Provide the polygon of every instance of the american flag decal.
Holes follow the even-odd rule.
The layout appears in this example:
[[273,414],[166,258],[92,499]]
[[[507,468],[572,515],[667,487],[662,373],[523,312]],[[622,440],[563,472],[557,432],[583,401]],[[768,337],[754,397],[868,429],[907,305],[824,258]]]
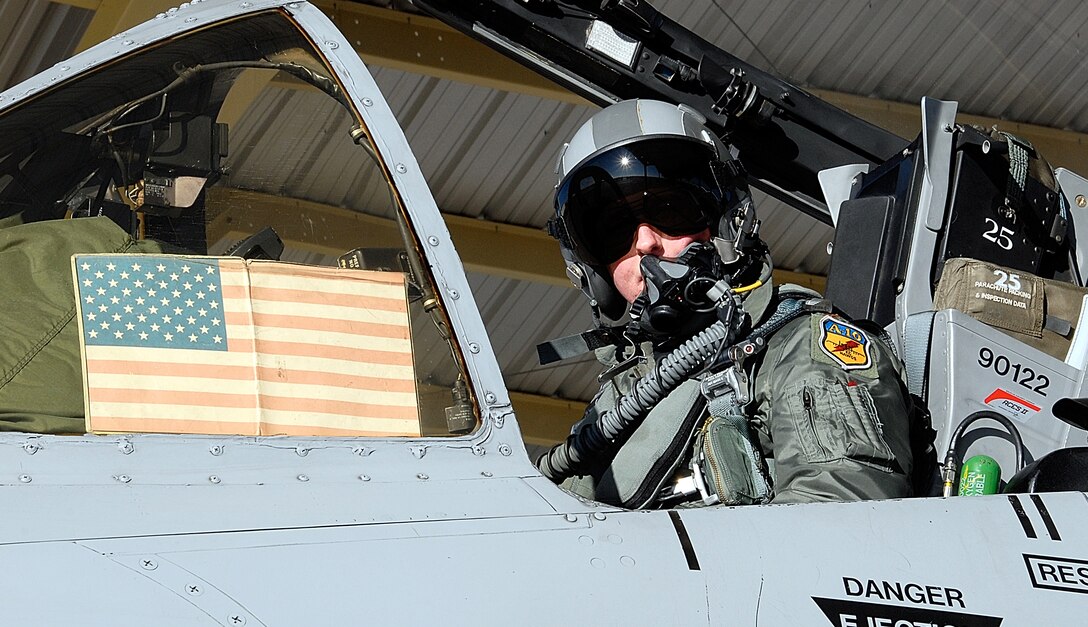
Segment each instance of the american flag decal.
[[78,255],[73,258],[84,364],[87,429],[92,432],[162,432],[267,435],[420,435],[404,278],[400,273],[361,271],[229,258],[149,255]]

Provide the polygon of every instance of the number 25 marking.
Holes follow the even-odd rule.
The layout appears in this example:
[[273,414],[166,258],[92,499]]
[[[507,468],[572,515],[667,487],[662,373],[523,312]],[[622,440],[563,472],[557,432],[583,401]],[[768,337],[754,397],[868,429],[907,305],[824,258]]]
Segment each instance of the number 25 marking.
[[996,244],[1004,250],[1011,250],[1013,247],[1013,242],[1010,236],[1013,234],[1013,231],[1007,227],[999,226],[997,222],[991,218],[985,218],[985,222],[991,227],[982,234],[984,238]]
[[994,270],[994,274],[999,278],[993,283],[998,287],[1005,287],[1013,291],[1019,291],[1021,287],[1021,283],[1018,274],[1008,273],[1001,270]]

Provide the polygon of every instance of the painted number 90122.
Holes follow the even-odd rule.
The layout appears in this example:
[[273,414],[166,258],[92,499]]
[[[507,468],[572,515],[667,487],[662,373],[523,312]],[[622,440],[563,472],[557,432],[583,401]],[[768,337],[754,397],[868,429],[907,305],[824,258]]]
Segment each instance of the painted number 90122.
[[1011,377],[1014,382],[1025,388],[1035,391],[1041,395],[1046,397],[1046,390],[1051,382],[1045,374],[1038,374],[1031,368],[1012,361],[1006,356],[998,354],[988,347],[982,347],[979,352],[978,363],[984,368],[993,370],[997,374],[1003,377]]

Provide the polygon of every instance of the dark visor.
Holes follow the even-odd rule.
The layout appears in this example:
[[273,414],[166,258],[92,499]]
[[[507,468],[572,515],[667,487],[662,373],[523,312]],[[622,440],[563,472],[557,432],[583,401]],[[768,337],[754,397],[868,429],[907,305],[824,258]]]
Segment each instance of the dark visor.
[[712,169],[713,154],[710,148],[695,141],[662,138],[641,141],[608,150],[579,165],[567,178],[558,191],[556,199],[561,236],[579,259],[592,265],[606,265],[622,257],[629,249],[638,226],[644,222],[671,236],[695,234],[709,228],[720,213],[722,194]]

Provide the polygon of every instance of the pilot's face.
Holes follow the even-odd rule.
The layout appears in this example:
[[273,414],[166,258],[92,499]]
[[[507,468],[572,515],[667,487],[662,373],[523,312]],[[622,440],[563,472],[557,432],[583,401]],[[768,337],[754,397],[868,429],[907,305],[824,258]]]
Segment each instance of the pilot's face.
[[626,253],[616,261],[612,262],[608,266],[615,287],[628,302],[633,302],[644,289],[644,279],[640,269],[641,258],[648,255],[664,258],[675,258],[691,243],[699,241],[710,241],[709,227],[697,233],[675,236],[668,235],[648,223],[640,223],[636,230],[630,247]]

